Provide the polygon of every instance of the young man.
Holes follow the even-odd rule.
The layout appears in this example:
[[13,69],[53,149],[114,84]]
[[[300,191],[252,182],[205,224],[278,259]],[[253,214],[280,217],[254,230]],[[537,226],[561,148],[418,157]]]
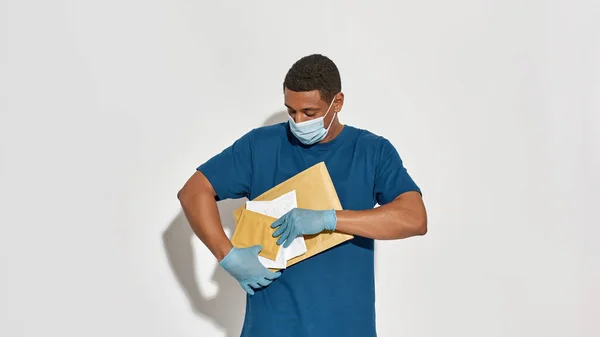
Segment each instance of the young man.
[[[299,60],[291,67],[284,80],[284,96],[289,115],[289,122],[254,129],[241,137],[229,147],[200,166],[178,194],[185,214],[195,233],[219,261],[220,266],[236,279],[247,293],[246,314],[241,337],[375,337],[374,239],[384,240],[399,239],[425,234],[427,230],[427,217],[420,190],[408,173],[397,151],[387,139],[364,130],[341,124],[338,117],[344,102],[339,72],[335,64],[324,55],[310,55]],[[273,223],[278,244],[285,245],[298,235],[315,234],[325,230],[333,230],[355,235],[354,239],[276,273],[264,268],[258,259],[259,247],[235,249],[222,230],[216,200],[245,197],[252,199],[285,180],[321,161],[325,162],[344,210],[340,211],[329,210],[321,211],[295,209]]]

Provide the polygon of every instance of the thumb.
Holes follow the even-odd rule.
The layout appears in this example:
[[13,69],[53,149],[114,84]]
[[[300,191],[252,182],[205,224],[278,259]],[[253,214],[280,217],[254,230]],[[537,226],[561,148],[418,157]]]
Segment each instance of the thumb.
[[262,245],[255,245],[250,248],[255,254],[256,254],[260,253],[262,251],[263,247]]

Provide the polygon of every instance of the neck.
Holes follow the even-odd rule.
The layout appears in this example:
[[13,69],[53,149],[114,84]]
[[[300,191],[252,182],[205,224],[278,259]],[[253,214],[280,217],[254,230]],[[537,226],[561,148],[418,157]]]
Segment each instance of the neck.
[[326,136],[320,143],[326,143],[334,139],[340,134],[344,127],[344,125],[340,123],[337,117],[338,116],[336,116]]

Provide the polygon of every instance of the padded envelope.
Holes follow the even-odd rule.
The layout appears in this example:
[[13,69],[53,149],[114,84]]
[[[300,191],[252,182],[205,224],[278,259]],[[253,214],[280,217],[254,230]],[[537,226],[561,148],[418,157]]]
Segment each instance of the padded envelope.
[[242,208],[238,222],[243,224],[242,226],[237,225],[231,240],[234,246],[241,248],[248,248],[258,244],[263,245],[262,250],[259,255],[271,260],[275,260],[280,247],[273,238],[272,235],[275,230],[269,226],[277,219]]
[[[294,190],[296,191],[298,208],[317,210],[342,210],[341,204],[324,162],[320,162],[267,191],[253,200],[260,201],[270,201]],[[246,210],[243,206],[233,211],[236,224],[236,228],[232,238],[232,244],[237,247],[245,247],[256,244],[263,244],[263,252],[259,255],[274,260],[277,252],[275,248],[275,256],[272,255],[273,244],[276,244],[277,238],[272,237],[273,230],[269,226],[276,219]],[[352,235],[336,232],[327,231],[314,235],[304,235],[307,252],[303,255],[287,260],[287,267],[313,256],[353,238]]]

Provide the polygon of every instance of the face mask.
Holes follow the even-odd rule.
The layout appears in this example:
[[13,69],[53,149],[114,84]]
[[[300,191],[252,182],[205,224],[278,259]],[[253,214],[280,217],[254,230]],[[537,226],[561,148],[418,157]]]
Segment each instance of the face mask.
[[324,119],[327,115],[333,104],[335,97],[334,97],[325,115],[321,117],[299,123],[296,123],[292,117],[288,115],[289,119],[289,125],[291,131],[300,142],[306,145],[311,145],[321,141],[325,138],[335,118],[335,113],[327,129],[324,128]]

